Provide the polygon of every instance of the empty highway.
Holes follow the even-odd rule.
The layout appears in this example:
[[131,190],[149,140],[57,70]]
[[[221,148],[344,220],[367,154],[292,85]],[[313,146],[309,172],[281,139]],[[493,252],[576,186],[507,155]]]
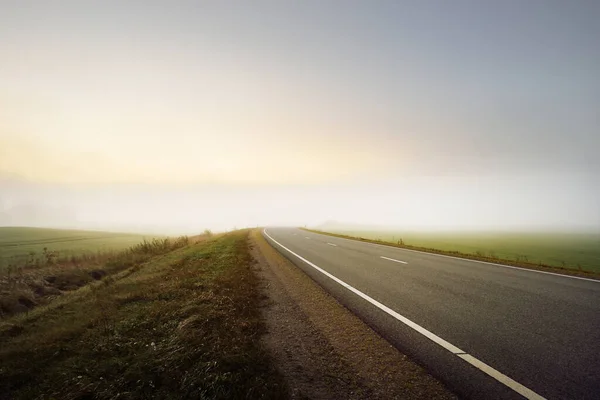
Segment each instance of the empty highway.
[[600,281],[576,278],[506,267],[328,236],[293,228],[268,228],[262,233],[270,243],[338,300],[404,353],[416,360],[463,398],[474,399],[492,398],[497,399],[600,399]]

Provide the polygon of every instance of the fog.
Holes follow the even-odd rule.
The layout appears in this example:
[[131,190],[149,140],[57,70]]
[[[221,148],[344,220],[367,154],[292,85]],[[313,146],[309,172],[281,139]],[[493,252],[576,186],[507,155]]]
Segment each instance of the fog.
[[369,2],[284,4],[279,2],[101,2],[0,2],[0,226],[40,226],[179,234],[267,225],[317,226],[325,221],[409,229],[514,230],[600,230],[600,120],[600,47],[597,3],[525,2]]
[[194,187],[157,187],[146,185],[128,185],[75,188],[70,186],[36,185],[3,181],[0,214],[0,225],[39,226],[173,234],[192,234],[208,229],[220,231],[238,228],[270,225],[317,226],[327,221],[401,229],[436,230],[505,230],[600,231],[600,191],[591,181],[564,179],[558,177],[482,178],[431,177],[383,181],[376,183],[321,185],[236,186],[210,185]]

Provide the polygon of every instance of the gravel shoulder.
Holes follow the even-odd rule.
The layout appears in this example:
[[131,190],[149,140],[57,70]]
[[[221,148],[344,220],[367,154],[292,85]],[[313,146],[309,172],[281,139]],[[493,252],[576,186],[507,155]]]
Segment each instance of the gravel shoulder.
[[455,395],[418,365],[400,352],[329,295],[317,284],[267,243],[259,229],[255,229],[250,236],[251,253],[256,262],[255,271],[260,278],[261,288],[264,294],[261,310],[267,327],[267,332],[262,339],[264,346],[271,354],[279,371],[287,382],[290,399],[456,399]]

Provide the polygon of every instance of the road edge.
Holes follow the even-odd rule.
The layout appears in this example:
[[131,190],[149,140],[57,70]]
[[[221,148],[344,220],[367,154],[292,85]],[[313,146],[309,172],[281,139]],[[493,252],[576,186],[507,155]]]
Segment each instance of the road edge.
[[[273,291],[278,286],[294,305],[289,312],[296,313],[292,316],[286,315],[287,320],[303,320],[321,341],[316,346],[302,349],[294,347],[292,351],[306,351],[315,353],[317,362],[325,360],[324,365],[316,367],[327,370],[328,365],[336,365],[336,375],[355,376],[357,381],[352,382],[342,379],[329,386],[329,399],[340,398],[341,393],[353,393],[349,398],[382,399],[387,398],[418,399],[424,398],[439,399],[455,399],[456,397],[443,383],[432,376],[422,367],[403,354],[329,294],[322,287],[286,258],[263,237],[262,230],[255,229],[250,236],[250,246],[262,272],[258,272],[265,281],[265,294],[273,301]],[[302,386],[303,375],[308,372],[301,366],[294,368],[280,364],[286,362],[294,364],[299,356],[288,352],[271,349],[292,389],[292,398],[301,398],[302,389],[294,391],[294,387],[298,382]],[[272,335],[282,334],[276,330],[287,329],[276,324],[270,324],[267,316],[268,329]],[[321,394],[313,393],[309,398],[323,398]],[[318,388],[323,386],[323,382],[310,382]],[[267,313],[274,308],[267,305],[265,309]],[[324,349],[330,349],[324,354],[318,354]]]

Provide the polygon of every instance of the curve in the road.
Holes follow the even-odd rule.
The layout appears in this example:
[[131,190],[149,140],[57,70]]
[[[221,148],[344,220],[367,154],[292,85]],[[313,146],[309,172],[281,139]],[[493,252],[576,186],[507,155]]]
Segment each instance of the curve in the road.
[[[264,234],[283,249],[312,267],[321,273],[370,303],[396,319],[460,358],[526,398],[532,400],[544,400],[545,398],[499,371],[490,366],[452,344],[390,308],[374,299],[333,275],[288,248],[269,235],[265,228]],[[384,259],[400,263],[407,264],[407,262],[382,256],[380,257]],[[335,244],[326,243],[335,246]]]

